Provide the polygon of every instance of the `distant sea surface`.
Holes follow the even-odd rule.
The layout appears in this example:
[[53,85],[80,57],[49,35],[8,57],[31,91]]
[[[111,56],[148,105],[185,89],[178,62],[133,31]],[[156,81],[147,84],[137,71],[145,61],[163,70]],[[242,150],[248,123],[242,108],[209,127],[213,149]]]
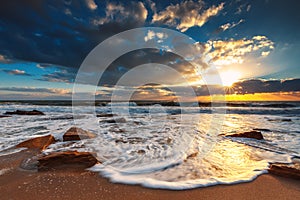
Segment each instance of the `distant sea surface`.
[[[54,135],[57,139],[61,139],[63,134],[73,125],[97,134],[97,138],[72,142],[58,142],[52,145],[44,152],[45,154],[55,151],[75,150],[96,152],[98,159],[103,162],[94,166],[90,170],[98,172],[112,181],[130,184],[140,184],[146,187],[180,190],[219,184],[230,184],[240,182],[250,181],[262,173],[267,173],[268,163],[277,162],[291,162],[291,157],[300,156],[300,102],[233,102],[210,104],[211,103],[185,104],[180,106],[165,104],[161,105],[157,102],[118,103],[96,102],[96,106],[91,108],[83,103],[72,109],[72,102],[64,101],[0,101],[0,115],[7,111],[24,110],[38,110],[44,112],[44,116],[27,116],[15,115],[5,118],[0,118],[0,155],[10,154],[21,150],[12,148],[17,144],[27,139],[50,134]],[[263,134],[264,140],[241,138],[226,137],[226,135],[242,132],[256,130]],[[95,116],[112,112],[116,114],[113,118]],[[111,123],[112,119],[119,123]]]

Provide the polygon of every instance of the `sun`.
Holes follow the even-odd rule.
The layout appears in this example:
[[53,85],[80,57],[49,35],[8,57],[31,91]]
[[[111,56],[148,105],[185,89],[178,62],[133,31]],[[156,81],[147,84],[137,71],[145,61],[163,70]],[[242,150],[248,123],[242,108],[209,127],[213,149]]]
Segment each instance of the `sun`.
[[236,82],[240,79],[241,75],[240,72],[231,70],[227,71],[225,71],[220,73],[220,75],[222,82],[223,86],[229,87],[233,85],[232,84]]

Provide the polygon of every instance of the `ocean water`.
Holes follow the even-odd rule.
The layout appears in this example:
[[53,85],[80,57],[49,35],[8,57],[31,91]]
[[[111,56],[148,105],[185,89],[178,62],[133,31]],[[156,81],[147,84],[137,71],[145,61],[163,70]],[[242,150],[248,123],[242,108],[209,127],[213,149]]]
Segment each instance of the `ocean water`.
[[[49,134],[54,135],[56,139],[62,139],[62,135],[73,125],[95,133],[97,138],[73,142],[57,142],[43,152],[47,154],[56,151],[74,150],[95,152],[101,163],[89,169],[98,172],[113,182],[142,185],[146,187],[179,190],[221,184],[229,184],[250,181],[259,175],[267,172],[268,165],[273,162],[284,162],[289,163],[293,157],[300,156],[300,102],[248,102],[221,104],[217,104],[212,107],[207,104],[180,106],[161,106],[156,104],[151,106],[138,106],[134,103],[121,103],[103,106],[99,105],[91,108],[86,105],[73,108],[69,104],[56,102],[0,102],[0,114],[18,109],[25,110],[40,110],[46,114],[42,116],[22,116],[14,115],[8,118],[0,118],[0,155],[5,155],[21,150],[12,148],[17,144],[27,139]],[[261,131],[266,140],[224,137],[230,134],[248,131],[255,129]],[[96,113],[112,113],[118,114],[114,117],[95,117]],[[114,119],[119,123],[110,123],[108,119]]]

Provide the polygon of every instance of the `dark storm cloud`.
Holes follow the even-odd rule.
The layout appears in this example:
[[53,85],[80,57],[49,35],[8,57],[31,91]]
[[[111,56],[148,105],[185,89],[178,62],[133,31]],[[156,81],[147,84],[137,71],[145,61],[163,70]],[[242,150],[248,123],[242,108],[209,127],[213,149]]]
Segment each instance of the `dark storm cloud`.
[[[7,58],[23,60],[40,63],[48,63],[70,67],[78,68],[84,58],[92,48],[105,39],[110,36],[125,30],[141,26],[145,20],[145,8],[141,2],[137,2],[114,4],[113,13],[109,13],[108,3],[104,4],[100,1],[82,1],[78,0],[68,1],[61,1],[57,0],[51,1],[28,0],[24,1],[14,0],[2,1],[0,7],[0,34],[1,38],[0,45],[0,54]],[[112,14],[110,16],[120,20],[110,20],[108,14]],[[125,17],[119,15],[128,13]]]
[[199,96],[205,96],[221,94],[244,94],[267,93],[290,92],[295,92],[300,91],[300,79],[280,80],[266,80],[255,79],[251,80],[247,80],[234,83],[232,87],[228,89],[228,88],[220,86],[221,85],[203,85],[198,87],[194,87],[194,90],[198,97]]
[[219,85],[203,85],[199,87],[194,87],[194,90],[198,97],[199,96],[203,96],[216,95],[221,94],[219,95],[224,95],[225,93],[225,91],[223,87]]
[[[104,73],[100,81],[100,85],[106,84],[111,85],[115,84],[119,79],[124,74],[135,67],[143,64],[152,63],[158,63],[172,68],[183,74],[192,74],[192,70],[196,67],[193,66],[181,57],[171,52],[161,51],[157,49],[145,49],[133,51],[123,55],[114,61],[108,68]],[[155,64],[153,64],[153,70],[155,70]],[[148,76],[145,74],[141,74],[141,76]]]
[[284,81],[278,80],[263,80],[255,79],[253,80],[247,80],[235,83],[232,88],[233,88],[233,92],[240,94],[248,94],[261,93],[282,92],[289,92],[300,91],[300,79],[282,80]]

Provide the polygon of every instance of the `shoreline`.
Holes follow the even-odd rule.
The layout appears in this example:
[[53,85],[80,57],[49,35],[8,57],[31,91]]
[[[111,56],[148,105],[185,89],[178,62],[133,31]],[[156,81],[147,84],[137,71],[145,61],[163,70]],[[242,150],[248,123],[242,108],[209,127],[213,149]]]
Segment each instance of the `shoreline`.
[[0,188],[1,198],[6,199],[89,199],[167,199],[165,198],[180,199],[296,199],[300,198],[300,181],[268,174],[263,174],[251,182],[228,185],[218,185],[206,187],[187,190],[170,190],[146,188],[139,185],[128,185],[108,182],[109,180],[96,173],[85,170],[69,169],[40,172],[23,169],[19,167],[25,157],[36,154],[28,149],[20,152],[0,157],[0,170],[9,169],[0,176]]

